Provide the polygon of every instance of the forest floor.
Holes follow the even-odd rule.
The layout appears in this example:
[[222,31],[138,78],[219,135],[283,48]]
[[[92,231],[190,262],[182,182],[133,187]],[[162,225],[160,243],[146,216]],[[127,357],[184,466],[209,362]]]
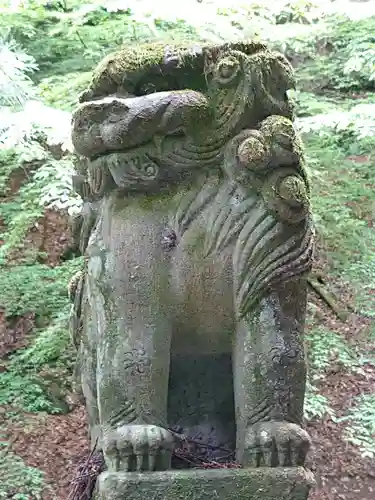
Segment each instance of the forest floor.
[[[17,412],[17,419],[8,418],[12,413],[12,408],[3,407],[0,416],[0,424],[6,424],[7,432],[12,452],[24,459],[25,463],[44,472],[48,487],[43,494],[43,500],[67,500],[75,470],[79,461],[88,456],[89,450],[85,410],[72,394],[68,400],[71,412],[64,415],[54,415]],[[373,500],[375,492],[375,461],[362,458],[358,448],[348,443],[343,437],[344,425],[333,421],[327,416],[322,420],[307,424],[314,445],[307,466],[315,472],[318,485],[310,494],[310,500]],[[360,394],[371,393],[375,383],[375,366],[366,364],[359,374],[348,373],[338,365],[332,365],[326,372],[320,392],[328,398],[337,416],[343,415],[353,399]],[[55,265],[70,241],[69,229],[63,216],[55,212],[48,212],[43,224],[39,224],[39,229],[31,232],[27,237],[28,245],[40,246],[41,241],[48,242],[48,264]],[[340,333],[351,343],[360,343],[365,339],[370,320],[352,313],[346,322],[341,322],[314,293],[310,293],[310,299],[320,312],[320,322],[334,331]],[[33,316],[24,316],[9,324],[0,320],[0,352],[3,358],[26,345],[28,335],[33,325]],[[337,280],[334,284],[335,289],[340,291],[340,298],[343,303],[351,301],[350,292]],[[328,265],[322,260],[318,260],[316,268],[325,271]]]
[[[306,427],[312,438],[313,444],[313,449],[306,466],[316,474],[317,486],[310,494],[309,500],[369,500],[375,498],[375,460],[368,458],[363,458],[358,448],[344,439],[346,427],[345,422],[338,422],[327,415],[321,420],[306,423]],[[352,405],[354,398],[364,394],[372,394],[375,386],[375,366],[371,364],[365,364],[358,373],[348,372],[341,364],[333,364],[325,371],[324,380],[319,387],[319,393],[327,398],[337,418],[343,417]],[[347,339],[349,343],[358,345],[366,339],[371,320],[355,314],[350,315],[344,324],[315,296],[310,296],[310,300],[320,305],[320,311],[324,311],[320,319],[325,327],[340,334]],[[352,298],[350,292],[338,281],[334,283],[336,290],[340,289],[340,296],[342,303],[352,303]],[[374,345],[366,345],[366,350],[373,353]]]

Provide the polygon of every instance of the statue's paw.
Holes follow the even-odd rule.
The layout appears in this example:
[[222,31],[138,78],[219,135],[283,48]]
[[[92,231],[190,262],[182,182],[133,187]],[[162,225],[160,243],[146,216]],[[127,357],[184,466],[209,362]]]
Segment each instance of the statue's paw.
[[303,466],[311,443],[309,435],[299,426],[295,424],[287,422],[263,422],[256,424],[248,429],[245,438],[245,447],[243,461],[243,465],[255,467],[265,466],[269,467]]
[[154,425],[143,425],[124,425],[104,433],[103,440],[103,450],[109,471],[144,471],[165,470],[170,468],[172,452],[174,447],[174,437],[168,430]]

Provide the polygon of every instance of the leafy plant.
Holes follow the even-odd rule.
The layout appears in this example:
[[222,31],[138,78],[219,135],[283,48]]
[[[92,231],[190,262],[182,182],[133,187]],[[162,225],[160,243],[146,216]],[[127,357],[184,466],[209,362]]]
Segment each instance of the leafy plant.
[[[25,266],[18,266],[12,270],[4,269],[0,273],[3,287],[2,304],[6,316],[24,315],[27,311],[33,311],[36,316],[36,323],[43,327],[35,332],[27,347],[12,354],[6,364],[6,371],[0,373],[0,405],[12,405],[22,408],[26,411],[33,412],[45,411],[51,413],[59,413],[62,409],[59,398],[52,398],[45,377],[57,370],[58,375],[51,378],[59,380],[59,386],[69,386],[69,378],[73,369],[75,354],[71,344],[68,329],[68,320],[70,307],[67,295],[67,287],[68,281],[73,274],[82,267],[82,259],[76,259],[54,268],[39,265]],[[37,282],[39,287],[34,287]]]
[[16,352],[11,358],[10,369],[21,374],[31,370],[36,373],[47,366],[58,366],[71,369],[73,365],[73,360],[75,356],[72,346],[68,327],[69,325],[69,315],[70,305],[68,305],[59,312],[57,316],[47,327],[36,332],[33,340],[29,346]]
[[[5,11],[0,22],[0,31],[3,22],[7,27],[12,36],[36,61],[40,70],[37,75],[38,81],[44,78],[75,72],[90,71],[107,54],[125,44],[156,40],[167,31],[177,38],[183,36],[197,37],[197,33],[189,24],[182,20],[167,21],[150,16],[139,17],[129,9],[121,9],[112,10],[103,5],[90,5],[86,4],[74,9],[68,9],[63,12],[45,9],[37,6],[33,9],[27,8],[20,8],[17,12]],[[27,33],[20,26],[20,21],[32,27]]]
[[19,168],[19,165],[17,161],[18,157],[18,153],[13,149],[0,149],[0,190],[1,196],[5,196],[10,188],[8,184],[10,176],[13,172]]
[[[322,141],[322,147],[329,145],[331,147],[341,148],[342,153],[353,154],[353,140],[362,147],[366,145],[366,152],[371,154],[375,141],[375,124],[373,118],[375,107],[374,103],[365,103],[354,106],[352,104],[349,110],[344,109],[344,105],[341,101],[341,107],[336,105],[334,109],[325,108],[322,112],[308,118],[298,120],[298,127],[302,133],[319,132],[319,140]],[[297,97],[305,94],[297,93]]]
[[61,265],[55,267],[51,267],[41,264],[12,266],[0,268],[0,280],[2,285],[1,304],[6,317],[19,316],[31,311],[34,312],[37,318],[43,325],[43,320],[55,317],[67,306],[68,302],[67,288],[69,280],[73,274],[82,268],[82,258],[78,258],[66,262]]
[[276,14],[276,24],[294,23],[309,24],[317,20],[317,16],[312,15],[312,9],[317,6],[312,2],[308,0],[295,0],[285,4],[280,11]]
[[42,79],[39,84],[40,93],[43,100],[46,104],[64,110],[71,111],[77,104],[79,95],[88,85],[91,79],[92,71],[86,72],[75,72],[60,76],[53,76]]
[[49,142],[45,132],[34,127],[29,137],[15,148],[5,149],[0,152],[0,165],[4,166],[0,174],[0,184],[3,188],[4,195],[9,189],[7,184],[13,172],[20,170],[23,174],[25,181],[14,195],[6,199],[0,206],[0,216],[5,226],[3,232],[0,236],[4,242],[0,249],[0,265],[5,263],[7,257],[12,250],[23,248],[26,232],[34,226],[43,215],[46,206],[60,210],[66,210],[70,215],[80,209],[82,201],[73,191],[72,183],[73,165],[69,155],[57,160],[53,156],[45,142]]
[[[369,17],[355,21],[341,17],[333,16],[327,19],[325,33],[318,33],[311,40],[316,48],[320,48],[321,53],[320,57],[313,57],[305,67],[300,72],[300,84],[305,88],[316,88],[333,89],[343,91],[363,90],[367,89],[372,90],[374,86],[374,44],[372,35],[375,24],[375,17]],[[315,75],[315,82],[310,81]]]
[[311,369],[312,381],[324,377],[324,371],[330,364],[335,363],[340,364],[347,369],[352,369],[358,366],[358,358],[356,353],[340,335],[323,327],[316,327],[306,335],[306,339],[308,346],[308,356],[310,371]]
[[21,458],[8,449],[10,444],[5,441],[0,441],[0,474],[2,479],[0,485],[0,498],[11,498],[14,500],[41,500],[43,491],[45,488],[45,482],[44,473],[38,469],[33,467],[27,466]]
[[309,421],[322,419],[325,415],[334,416],[334,412],[330,406],[327,398],[318,392],[318,388],[314,386],[309,382],[308,382],[306,387],[306,391],[304,403],[304,414],[305,418]]
[[[334,100],[327,97],[322,96],[318,96],[310,92],[304,92],[299,90],[290,93],[293,100],[296,106],[296,112],[298,117],[312,117],[311,122],[316,115],[326,114],[330,112],[337,112],[337,104]],[[297,122],[303,127],[307,128],[306,120],[302,121]]]
[[61,409],[51,402],[42,384],[42,380],[34,375],[25,374],[21,375],[11,370],[0,373],[0,405],[12,405],[17,408],[20,408],[27,412],[37,412],[60,413]]
[[34,58],[26,54],[13,39],[0,39],[0,107],[7,106],[14,106],[18,104],[22,104],[27,100],[36,95],[37,90],[28,74],[34,72],[37,68]]
[[[371,180],[373,165],[372,152],[375,144],[374,137],[370,133],[370,125],[354,127],[352,120],[340,121],[341,126],[321,127],[320,131],[315,131],[304,136],[313,189],[313,209],[319,236],[327,253],[327,257],[332,263],[332,273],[349,283],[354,293],[355,304],[358,309],[371,309],[371,290],[375,288],[375,272],[373,264],[375,260],[375,235],[372,227],[375,202]],[[306,122],[301,126],[302,130],[306,127]],[[314,123],[320,123],[318,117]],[[340,111],[339,116],[344,115]],[[348,157],[354,155],[353,159]]]
[[349,58],[343,69],[344,74],[349,76],[355,79],[359,79],[366,75],[369,83],[374,81],[375,77],[375,43],[364,42],[354,45],[349,51]]
[[368,394],[366,395],[362,395],[355,399],[355,403],[349,411],[348,415],[337,420],[337,422],[347,422],[348,424],[344,435],[347,440],[360,448],[363,457],[367,457],[373,459],[375,456],[375,394]]

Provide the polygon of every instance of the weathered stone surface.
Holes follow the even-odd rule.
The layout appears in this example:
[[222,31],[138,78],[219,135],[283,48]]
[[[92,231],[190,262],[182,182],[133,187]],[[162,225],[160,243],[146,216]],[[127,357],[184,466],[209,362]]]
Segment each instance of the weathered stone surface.
[[96,98],[115,94],[126,95],[143,95],[153,92],[160,92],[168,90],[195,89],[201,90],[205,83],[205,71],[210,60],[216,58],[220,52],[226,52],[230,49],[252,55],[268,48],[260,42],[242,42],[219,45],[186,44],[182,42],[177,44],[174,40],[171,44],[161,43],[139,44],[138,46],[126,47],[119,51],[109,55],[100,63],[94,73],[91,85],[80,97],[80,102],[87,102]]
[[[73,117],[72,140],[79,158],[75,183],[84,200],[84,212],[75,229],[86,257],[84,274],[73,280],[71,288],[73,338],[79,350],[79,362],[92,439],[102,449],[109,473],[134,472],[126,486],[138,483],[142,473],[142,486],[171,477],[192,481],[192,498],[199,498],[199,485],[232,473],[236,484],[245,484],[245,477],[253,478],[246,495],[257,498],[257,488],[264,488],[264,498],[290,498],[272,496],[267,481],[286,490],[290,477],[301,477],[294,467],[303,465],[311,442],[302,425],[306,371],[302,336],[306,309],[306,274],[311,266],[314,238],[309,196],[310,188],[304,164],[303,147],[293,127],[293,110],[286,91],[294,86],[292,68],[284,57],[257,43],[241,43],[216,46],[142,46],[110,56],[100,66]],[[172,454],[184,441],[181,435],[193,438],[199,448],[212,450],[204,459],[222,461],[234,458],[241,466],[277,470],[206,473],[148,475],[148,471],[166,471],[172,467]],[[222,480],[230,498],[241,497],[243,489],[234,494]],[[118,498],[110,487],[104,498]]]
[[201,470],[139,474],[135,473],[104,473],[100,478],[98,488],[98,500],[142,500],[146,499],[159,500],[306,500],[310,489],[314,482],[312,474],[303,468],[281,469],[229,469],[209,471]]

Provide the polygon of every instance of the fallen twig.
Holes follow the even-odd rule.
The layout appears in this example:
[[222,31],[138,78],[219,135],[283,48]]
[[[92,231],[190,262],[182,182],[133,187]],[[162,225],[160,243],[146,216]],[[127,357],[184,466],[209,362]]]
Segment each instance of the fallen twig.
[[326,304],[334,313],[341,321],[345,322],[348,317],[348,312],[342,309],[339,304],[337,297],[333,293],[333,292],[326,289],[323,283],[321,283],[318,279],[311,275],[307,279],[308,284],[313,291],[317,294],[319,298],[323,300]]
[[97,478],[104,469],[104,458],[101,452],[95,452],[98,440],[97,440],[87,459],[79,464],[72,482],[72,487],[69,495],[68,500],[91,500],[95,486]]
[[2,450],[0,455],[3,460],[12,450],[12,448],[15,443],[19,438],[20,436],[20,432],[10,439],[10,440],[6,445],[5,449],[3,451]]

